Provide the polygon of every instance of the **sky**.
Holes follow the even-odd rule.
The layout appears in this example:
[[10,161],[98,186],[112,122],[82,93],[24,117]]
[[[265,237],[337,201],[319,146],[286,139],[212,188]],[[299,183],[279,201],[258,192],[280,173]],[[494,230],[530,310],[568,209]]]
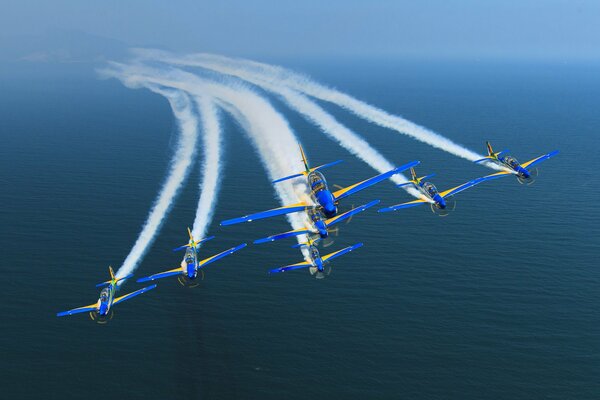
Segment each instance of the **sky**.
[[358,1],[354,0],[294,0],[226,0],[214,1],[192,0],[169,1],[135,0],[70,1],[64,0],[5,0],[0,15],[0,36],[42,35],[49,30],[73,30],[119,40],[130,46],[157,47],[180,51],[205,51],[237,56],[264,57],[294,56],[303,57],[373,57],[445,59],[513,59],[600,60],[600,1],[576,0],[553,0],[535,1],[489,0],[483,1],[421,0],[417,1],[383,0]]

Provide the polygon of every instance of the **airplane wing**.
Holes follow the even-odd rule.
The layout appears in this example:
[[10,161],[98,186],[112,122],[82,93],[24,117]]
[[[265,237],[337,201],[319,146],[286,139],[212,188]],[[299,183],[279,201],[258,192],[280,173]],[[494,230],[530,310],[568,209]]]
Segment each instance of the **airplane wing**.
[[344,198],[356,193],[377,183],[389,178],[395,174],[399,173],[416,165],[419,164],[419,161],[414,161],[394,169],[385,173],[380,174],[368,179],[347,187],[339,190],[333,193],[334,198],[337,200]]
[[520,165],[524,168],[532,167],[532,166],[552,157],[559,153],[559,152],[560,151],[556,150],[554,151],[536,158],[526,162]]
[[298,229],[279,234],[274,235],[267,237],[255,240],[253,244],[259,244],[263,243],[270,242],[281,239],[310,233],[309,229],[303,228],[299,228],[301,229]]
[[217,254],[205,259],[199,262],[198,268],[202,268],[204,266],[216,261],[237,251],[247,246],[246,242],[241,244],[239,245]]
[[486,177],[482,177],[484,178],[478,178],[470,181],[463,184],[447,190],[442,192],[440,192],[440,195],[445,198],[456,194],[460,192],[476,185],[490,179],[486,179]]
[[182,268],[183,267],[179,267],[174,269],[167,271],[151,275],[147,277],[140,278],[135,281],[139,283],[151,281],[175,275],[181,274],[184,272]]
[[268,218],[273,216],[282,215],[295,212],[302,211],[311,206],[304,202],[298,203],[273,209],[248,215],[241,217],[222,221],[220,224],[222,226],[232,225],[244,222],[249,222],[260,219]]
[[312,266],[312,263],[306,261],[295,264],[289,265],[284,267],[273,269],[269,271],[269,274],[271,274],[289,271],[303,268],[307,268]]
[[332,218],[326,220],[325,223],[328,227],[347,219],[379,203],[381,200],[375,200],[370,202],[365,205],[360,206],[346,212],[338,215]]
[[422,199],[418,199],[418,200],[411,201],[409,202],[391,206],[390,207],[386,207],[378,210],[379,213],[394,211],[405,208],[415,207],[428,202],[428,201]]
[[502,171],[500,172],[499,172],[479,178],[477,178],[483,180],[481,181],[486,181],[496,179],[507,176],[511,175],[515,175],[516,173],[512,171]]
[[130,293],[123,296],[118,297],[114,299],[112,304],[113,306],[119,303],[146,292],[153,289],[158,285],[154,284],[153,285],[146,287]]
[[93,311],[97,310],[98,304],[98,302],[95,303],[87,306],[77,308],[70,310],[57,313],[56,316],[59,317],[76,314],[86,312]]
[[331,261],[333,259],[348,253],[354,250],[363,246],[363,243],[357,243],[357,244],[347,247],[343,249],[326,255],[322,257],[323,262],[327,261]]

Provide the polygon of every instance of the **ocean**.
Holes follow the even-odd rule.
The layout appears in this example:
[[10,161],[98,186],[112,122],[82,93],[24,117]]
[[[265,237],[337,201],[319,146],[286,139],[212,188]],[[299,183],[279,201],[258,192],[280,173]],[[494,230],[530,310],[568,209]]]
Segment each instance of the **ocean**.
[[[597,206],[600,135],[600,77],[596,65],[532,62],[447,62],[391,60],[273,60],[433,130],[482,154],[486,140],[524,161],[558,148],[560,155],[539,165],[540,175],[532,186],[523,186],[511,177],[485,183],[456,196],[456,211],[442,219],[423,206],[380,215],[371,208],[344,225],[325,252],[363,241],[365,247],[332,262],[332,275],[318,281],[302,270],[268,277],[267,270],[302,260],[293,240],[251,246],[252,240],[290,229],[284,217],[221,228],[221,220],[279,206],[259,158],[238,125],[224,113],[224,165],[222,190],[209,233],[217,237],[201,249],[205,257],[246,241],[250,246],[207,267],[205,279],[197,288],[183,288],[174,278],[161,281],[157,289],[116,307],[114,319],[104,326],[93,323],[85,313],[57,319],[56,312],[96,302],[95,284],[108,279],[108,265],[119,267],[136,239],[165,176],[178,134],[167,100],[148,91],[128,89],[116,80],[100,80],[91,64],[11,63],[0,67],[0,257],[3,294],[0,339],[3,399],[102,399],[108,395],[121,398],[217,399],[396,399],[400,398],[449,399],[595,399],[600,391],[600,274],[597,264],[600,212]],[[332,104],[320,103],[343,123],[363,136],[396,165],[420,159],[419,174],[437,173],[432,180],[441,191],[491,172],[487,169],[397,133],[365,122]],[[137,270],[137,278],[178,266],[182,256],[170,250],[187,241],[186,227],[193,223],[199,190],[199,168],[196,164],[162,229]],[[272,95],[270,102],[286,116],[314,166],[342,158],[346,162],[324,171],[330,184],[346,186],[376,173]],[[380,198],[382,207],[411,200],[407,193],[386,181],[342,202],[343,209]],[[123,286],[122,293],[140,288],[133,280]]]

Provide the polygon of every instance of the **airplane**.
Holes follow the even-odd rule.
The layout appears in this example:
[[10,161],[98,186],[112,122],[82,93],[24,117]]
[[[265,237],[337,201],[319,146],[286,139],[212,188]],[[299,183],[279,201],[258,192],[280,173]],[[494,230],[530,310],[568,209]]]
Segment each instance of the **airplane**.
[[269,274],[279,273],[298,269],[309,268],[309,271],[318,279],[322,279],[329,273],[326,269],[326,265],[332,260],[363,246],[362,242],[328,254],[324,256],[321,256],[313,240],[308,239],[308,242],[299,244],[293,247],[308,246],[308,253],[311,261],[306,261],[270,270]]
[[[415,161],[344,188],[333,192],[329,190],[325,177],[320,171],[325,168],[339,164],[341,160],[336,161],[316,167],[310,168],[304,152],[301,145],[299,146],[302,159],[305,167],[305,171],[275,180],[273,184],[294,178],[305,176],[311,191],[311,198],[317,206],[315,207],[327,218],[332,218],[336,216],[338,212],[338,202],[342,199],[347,197],[418,164],[420,161]],[[241,217],[222,221],[219,225],[224,226],[245,222],[250,222],[256,220],[295,212],[304,211],[311,208],[316,208],[303,200],[302,202],[248,215]]]
[[485,180],[484,178],[478,178],[442,192],[439,192],[433,184],[424,180],[436,175],[432,174],[421,177],[417,177],[415,169],[411,168],[411,173],[412,179],[408,182],[396,186],[401,187],[408,185],[413,185],[421,194],[423,198],[416,200],[384,208],[378,210],[379,213],[394,211],[405,208],[415,207],[429,202],[432,212],[441,216],[445,216],[455,208],[455,201],[447,199],[450,197]]
[[149,286],[119,297],[115,298],[115,294],[118,288],[117,283],[132,277],[132,274],[117,279],[111,266],[109,266],[109,271],[111,279],[96,285],[98,288],[102,287],[99,298],[97,302],[89,305],[62,312],[57,313],[57,317],[60,317],[79,313],[88,312],[90,313],[90,318],[99,322],[105,322],[112,317],[112,307],[124,301],[153,289],[157,286],[156,284]]
[[203,276],[202,268],[207,265],[246,247],[246,242],[237,246],[202,260],[198,262],[198,252],[200,244],[215,237],[213,236],[197,241],[193,237],[189,227],[188,232],[190,239],[188,244],[178,247],[172,251],[186,250],[184,258],[179,267],[174,269],[144,277],[137,280],[138,283],[157,280],[166,277],[178,275],[179,282],[183,285],[195,286],[194,281],[198,276],[199,272]]
[[308,209],[307,212],[311,222],[311,226],[294,230],[260,239],[255,240],[254,244],[266,243],[285,238],[298,236],[304,234],[318,234],[318,239],[325,239],[329,237],[329,228],[334,225],[350,218],[354,215],[364,211],[380,202],[380,200],[375,200],[363,205],[352,209],[346,212],[325,220],[322,214],[318,209]]
[[491,162],[503,168],[505,170],[483,177],[487,180],[494,179],[510,175],[515,175],[520,183],[529,185],[533,183],[538,174],[537,168],[532,169],[533,166],[556,155],[560,152],[556,150],[538,157],[521,164],[513,157],[507,154],[508,150],[504,150],[499,152],[494,152],[489,141],[486,141],[488,156],[478,160],[475,160],[474,163],[486,162]]

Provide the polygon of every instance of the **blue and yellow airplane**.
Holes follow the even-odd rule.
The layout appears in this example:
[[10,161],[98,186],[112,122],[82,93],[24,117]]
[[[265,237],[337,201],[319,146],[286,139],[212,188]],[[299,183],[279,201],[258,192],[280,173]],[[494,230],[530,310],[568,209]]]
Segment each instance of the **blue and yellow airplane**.
[[538,174],[537,168],[532,169],[533,166],[556,155],[560,152],[556,150],[538,157],[521,164],[513,157],[507,154],[508,150],[504,150],[499,152],[494,152],[490,143],[486,141],[488,156],[473,162],[477,163],[486,162],[491,162],[505,169],[503,171],[486,176],[483,179],[488,180],[498,178],[510,175],[515,175],[520,183],[529,185],[533,183]]
[[89,312],[92,319],[101,322],[106,321],[111,315],[112,306],[116,305],[124,301],[153,289],[157,286],[155,284],[116,298],[114,297],[118,288],[117,284],[120,282],[132,277],[132,274],[126,276],[121,278],[116,278],[113,269],[109,265],[110,280],[97,284],[96,287],[102,287],[99,298],[97,302],[89,305],[62,312],[57,313],[58,317],[80,313]]
[[[320,212],[327,218],[332,218],[336,216],[338,212],[338,202],[342,199],[358,192],[418,164],[420,161],[415,161],[381,174],[331,193],[324,176],[320,171],[324,168],[339,164],[341,160],[319,166],[318,167],[310,168],[304,152],[300,145],[300,151],[305,168],[305,171],[272,181],[275,183],[302,176],[306,177],[308,185],[311,191],[311,198]],[[236,218],[227,220],[221,222],[221,226],[231,225],[244,222],[250,222],[256,220],[295,212],[304,211],[314,207],[307,202],[302,202]]]
[[308,242],[297,245],[294,247],[304,246],[308,247],[308,250],[310,261],[305,261],[279,268],[274,269],[269,271],[270,274],[285,272],[298,269],[309,268],[309,270],[318,280],[323,278],[331,271],[326,269],[326,265],[332,260],[363,246],[363,243],[358,243],[356,244],[326,255],[321,257],[314,241],[308,238]]
[[207,265],[246,247],[246,243],[244,243],[212,256],[198,262],[198,254],[200,245],[206,241],[215,238],[213,236],[200,240],[196,241],[188,227],[189,243],[173,250],[176,251],[186,249],[185,255],[180,267],[138,279],[137,282],[143,282],[152,281],[166,277],[178,275],[179,282],[183,285],[190,285],[197,278],[199,273],[203,274],[202,268]]
[[285,238],[298,236],[304,234],[318,234],[318,239],[325,239],[329,237],[329,231],[331,226],[348,219],[357,214],[364,211],[373,206],[378,204],[381,200],[375,200],[363,205],[355,208],[331,218],[325,219],[322,214],[318,209],[312,209],[306,210],[310,219],[311,226],[294,230],[260,239],[254,241],[255,244],[259,244],[273,241]]
[[408,182],[398,185],[399,188],[408,185],[413,185],[421,194],[423,198],[416,200],[384,208],[378,210],[378,212],[386,212],[395,211],[400,209],[413,207],[428,203],[430,204],[432,212],[441,216],[445,216],[454,209],[456,203],[448,198],[464,190],[474,186],[484,181],[484,178],[478,178],[442,192],[439,192],[436,187],[432,183],[425,180],[434,176],[436,174],[432,174],[421,177],[417,177],[415,169],[411,167],[411,173],[412,179]]

